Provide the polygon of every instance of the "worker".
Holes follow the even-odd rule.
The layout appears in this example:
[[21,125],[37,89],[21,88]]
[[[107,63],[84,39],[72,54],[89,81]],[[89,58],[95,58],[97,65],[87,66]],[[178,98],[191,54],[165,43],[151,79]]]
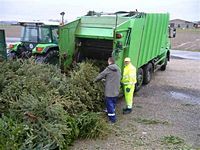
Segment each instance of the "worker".
[[119,67],[116,65],[114,60],[111,56],[109,59],[108,57],[108,66],[106,67],[104,71],[103,71],[95,78],[94,82],[98,81],[105,78],[105,101],[107,110],[107,114],[110,122],[113,123],[117,122],[116,121],[116,118],[115,109],[117,98],[119,94],[120,86],[121,75]]
[[123,109],[123,114],[127,114],[132,112],[133,99],[133,95],[135,88],[135,83],[137,82],[136,77],[136,68],[132,65],[131,60],[131,59],[127,57],[127,58],[124,59],[124,62],[125,66],[123,72],[123,76],[121,82],[123,84],[124,92],[125,96],[126,108]]
[[176,28],[173,28],[173,38],[176,37]]

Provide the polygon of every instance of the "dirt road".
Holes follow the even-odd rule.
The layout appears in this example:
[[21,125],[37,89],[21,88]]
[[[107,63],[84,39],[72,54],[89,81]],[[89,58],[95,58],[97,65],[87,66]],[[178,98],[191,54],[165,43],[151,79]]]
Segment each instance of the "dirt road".
[[180,59],[172,59],[165,72],[159,71],[155,73],[151,83],[143,87],[139,92],[135,94],[134,101],[134,108],[132,113],[128,115],[122,115],[121,111],[124,105],[124,101],[120,100],[117,106],[117,113],[118,119],[117,123],[111,126],[112,133],[108,135],[105,139],[81,140],[76,141],[71,148],[73,150],[83,150],[87,149],[92,150],[96,149],[107,150],[145,150],[176,149],[200,149],[200,61]]

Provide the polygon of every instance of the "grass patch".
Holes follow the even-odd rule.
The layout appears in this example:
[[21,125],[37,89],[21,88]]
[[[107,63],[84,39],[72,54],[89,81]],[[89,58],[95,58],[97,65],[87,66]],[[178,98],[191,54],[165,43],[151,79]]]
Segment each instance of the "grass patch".
[[184,106],[190,106],[191,107],[196,105],[193,104],[181,104]]
[[135,139],[134,145],[132,146],[136,147],[145,146],[146,144],[144,140],[140,138],[139,139]]
[[139,105],[135,105],[136,108],[143,108],[143,107]]
[[192,28],[194,29],[178,29],[178,27],[176,31],[179,32],[200,32],[200,29]]
[[[200,49],[193,49],[195,50],[185,49],[181,48],[181,51],[187,51],[196,52],[200,52]],[[174,50],[180,50],[180,48],[171,48]]]
[[173,144],[174,145],[179,144],[183,144],[184,143],[184,139],[181,138],[177,136],[169,135],[171,136],[164,136],[161,140],[162,144]]
[[119,136],[120,138],[120,136],[124,138],[124,137],[136,135],[135,134],[137,130],[137,127],[132,123],[130,123],[126,126],[123,127],[123,129],[120,125],[116,124],[113,125],[112,123],[110,126],[110,131],[116,135],[114,136]]
[[200,48],[199,50],[192,50],[190,51],[196,52],[200,52]]
[[161,144],[167,146],[164,148],[168,149],[173,150],[194,150],[194,148],[192,148],[192,146],[187,145],[185,142],[185,140],[177,136],[169,135],[171,136],[165,136],[161,138]]
[[138,118],[133,119],[138,123],[144,124],[147,125],[157,124],[161,124],[168,125],[169,123],[170,122],[158,120],[156,119],[157,120],[153,119],[152,119]]

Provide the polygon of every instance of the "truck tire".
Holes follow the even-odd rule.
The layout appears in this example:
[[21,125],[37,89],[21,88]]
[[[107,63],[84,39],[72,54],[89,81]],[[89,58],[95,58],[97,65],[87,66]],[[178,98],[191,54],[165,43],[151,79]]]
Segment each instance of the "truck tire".
[[137,74],[137,83],[135,85],[135,92],[139,91],[142,85],[143,81],[143,69],[141,68],[139,68]]
[[163,71],[167,70],[166,69],[167,63],[167,56],[165,59],[165,63],[161,66],[160,70]]
[[148,84],[151,80],[152,79],[153,67],[152,63],[148,63],[145,67],[144,65],[143,72],[144,70],[144,75],[143,84]]
[[59,61],[59,55],[58,50],[52,50],[48,51],[46,55],[42,56],[37,56],[35,61],[37,62],[35,63],[46,63],[54,65],[57,65]]

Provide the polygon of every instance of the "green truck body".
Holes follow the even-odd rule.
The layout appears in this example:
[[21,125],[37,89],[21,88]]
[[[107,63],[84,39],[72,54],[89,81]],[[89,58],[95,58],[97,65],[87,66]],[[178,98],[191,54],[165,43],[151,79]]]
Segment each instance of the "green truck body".
[[5,38],[5,31],[4,30],[0,30],[0,62],[7,59],[6,43]]
[[123,70],[124,64],[124,57],[130,57],[134,66],[136,66],[138,74],[138,82],[148,82],[147,73],[151,75],[152,72],[158,68],[158,66],[162,67],[162,70],[165,70],[167,62],[169,59],[170,52],[169,50],[170,46],[168,25],[169,23],[169,14],[140,13],[136,12],[133,16],[116,14],[115,16],[111,15],[103,16],[84,16],[61,27],[59,31],[59,39],[60,61],[61,65],[65,70],[71,64],[73,60],[79,59],[80,55],[84,58],[94,59],[107,60],[108,57],[113,56],[118,66]]

